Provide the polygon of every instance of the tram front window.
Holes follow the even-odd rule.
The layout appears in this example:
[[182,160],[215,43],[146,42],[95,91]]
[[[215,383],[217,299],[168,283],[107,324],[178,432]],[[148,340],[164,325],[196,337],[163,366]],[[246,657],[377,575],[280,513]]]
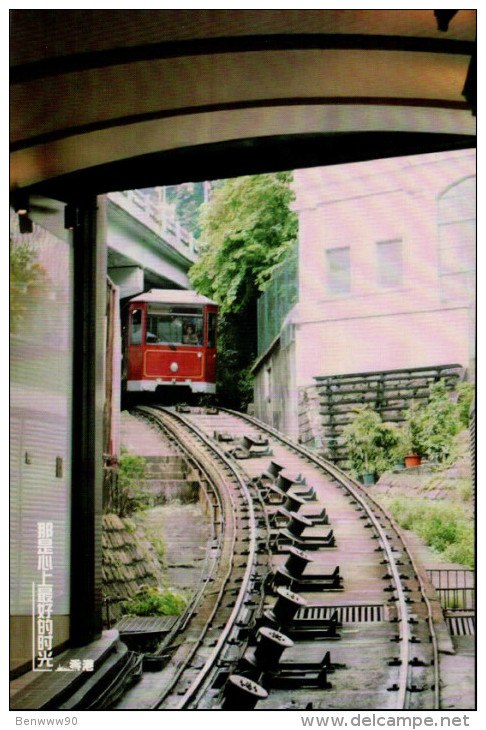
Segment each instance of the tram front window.
[[141,344],[142,328],[142,313],[140,309],[133,309],[131,317],[131,331],[130,344],[135,345]]
[[[201,308],[161,308],[149,307],[147,317],[147,344],[156,344],[185,345],[200,346],[203,342],[203,312]],[[150,333],[152,337],[148,338]]]

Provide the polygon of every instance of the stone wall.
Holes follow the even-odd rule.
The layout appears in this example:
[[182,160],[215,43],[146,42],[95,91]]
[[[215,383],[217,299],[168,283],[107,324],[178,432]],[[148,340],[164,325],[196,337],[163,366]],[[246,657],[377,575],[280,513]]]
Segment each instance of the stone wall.
[[181,456],[149,456],[145,458],[146,478],[139,484],[150,496],[151,506],[155,506],[176,500],[186,503],[197,501],[199,492],[199,475],[189,467],[186,461]]
[[132,599],[143,586],[154,586],[162,585],[163,579],[162,569],[156,552],[153,546],[147,538],[145,531],[139,527],[128,517],[121,518],[114,514],[104,514],[102,528],[102,571],[103,587],[102,591],[103,605],[103,621],[105,626],[110,626],[120,619],[122,612],[121,607],[124,601]]
[[299,441],[301,443],[309,448],[323,449],[325,441],[322,419],[320,412],[320,397],[316,386],[309,386],[311,387],[299,389],[298,396]]

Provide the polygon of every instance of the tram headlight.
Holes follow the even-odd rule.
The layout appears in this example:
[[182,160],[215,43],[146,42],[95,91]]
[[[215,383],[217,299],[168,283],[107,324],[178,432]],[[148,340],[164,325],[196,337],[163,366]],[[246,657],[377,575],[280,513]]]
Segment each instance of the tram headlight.
[[170,368],[171,372],[175,373],[178,371],[179,367],[178,363],[174,362],[172,362],[170,366]]

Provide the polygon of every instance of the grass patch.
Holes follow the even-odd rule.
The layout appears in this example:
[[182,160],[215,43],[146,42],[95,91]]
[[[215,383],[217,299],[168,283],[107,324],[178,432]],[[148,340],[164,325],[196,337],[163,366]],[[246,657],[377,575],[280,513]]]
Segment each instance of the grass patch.
[[[118,468],[109,468],[105,476],[108,495],[104,508],[106,514],[112,512],[123,518],[130,514],[147,511],[151,504],[151,495],[145,490],[144,483],[146,476],[146,460],[142,457],[130,454],[122,444]],[[131,527],[127,525],[128,531],[133,531],[136,526]]]
[[156,535],[153,531],[148,528],[145,529],[147,539],[155,550],[158,559],[161,565],[165,565],[165,556],[167,548],[165,541],[160,536]]
[[133,616],[147,616],[178,615],[182,613],[187,605],[187,600],[182,594],[172,589],[161,589],[149,587],[129,601],[125,602],[122,606],[124,615]]
[[474,564],[474,524],[463,503],[452,503],[419,499],[412,499],[409,494],[391,497],[381,496],[380,500],[396,520],[400,526],[415,533],[424,540],[426,544],[449,560],[473,568]]

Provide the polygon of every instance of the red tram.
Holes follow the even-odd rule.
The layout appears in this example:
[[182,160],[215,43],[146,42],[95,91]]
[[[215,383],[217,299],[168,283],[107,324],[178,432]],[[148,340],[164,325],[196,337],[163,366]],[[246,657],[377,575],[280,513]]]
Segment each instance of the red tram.
[[128,393],[154,392],[159,389],[174,386],[189,388],[193,394],[214,394],[216,389],[216,336],[218,307],[215,302],[193,291],[153,289],[130,300],[129,305],[126,350],[126,385]]

